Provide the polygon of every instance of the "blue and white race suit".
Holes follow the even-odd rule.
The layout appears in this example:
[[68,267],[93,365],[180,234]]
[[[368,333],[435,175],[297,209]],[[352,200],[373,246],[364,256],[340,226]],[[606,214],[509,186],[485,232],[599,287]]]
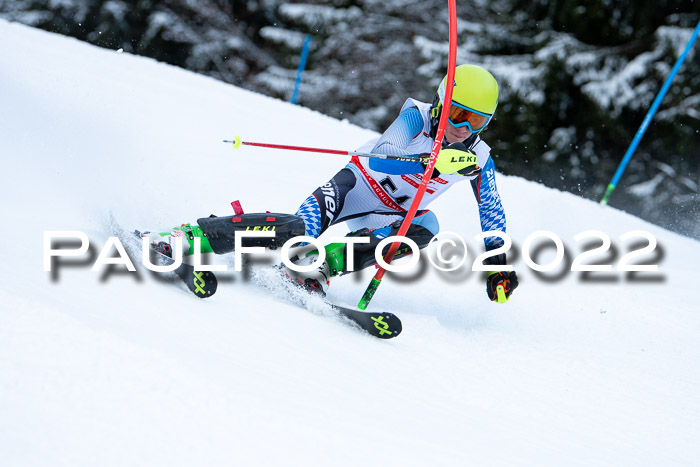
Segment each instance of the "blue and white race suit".
[[[379,159],[354,156],[346,166],[327,183],[316,190],[301,205],[296,214],[305,221],[307,236],[318,237],[330,226],[345,220],[352,231],[367,228],[374,231],[374,235],[380,238],[389,234],[391,224],[405,215],[416,194],[425,168],[421,163]],[[477,135],[473,135],[464,143],[477,155],[479,171],[469,177],[458,174],[441,174],[431,179],[419,206],[419,211],[412,223],[427,228],[434,236],[440,230],[436,215],[425,208],[455,183],[470,180],[478,205],[482,231],[498,230],[506,232],[506,220],[500,197],[496,187],[494,162],[490,155],[490,147]],[[431,134],[430,105],[410,98],[404,104],[398,117],[379,138],[366,143],[357,151],[391,155],[429,154],[435,141]],[[486,237],[485,242],[488,249],[500,246],[503,241],[498,237]]]

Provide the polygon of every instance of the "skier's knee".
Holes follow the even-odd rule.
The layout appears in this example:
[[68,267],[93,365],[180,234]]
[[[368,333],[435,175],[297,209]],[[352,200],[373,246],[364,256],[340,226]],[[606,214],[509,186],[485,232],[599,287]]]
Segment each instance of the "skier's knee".
[[436,215],[432,211],[426,210],[421,214],[416,216],[413,221],[411,225],[418,225],[423,227],[430,232],[431,232],[432,236],[430,237],[437,235],[440,229],[438,220]]
[[[376,264],[375,251],[379,244],[384,238],[397,235],[401,225],[401,220],[395,222],[386,228],[373,231],[365,229],[349,233],[347,237],[369,237],[370,243],[362,243],[354,245],[354,253],[353,270],[360,270],[370,266]],[[422,225],[412,223],[408,229],[405,235],[416,243],[420,249],[426,247],[434,235],[430,230]],[[412,253],[411,247],[405,243],[401,243],[394,257],[399,258]],[[387,244],[383,248],[381,255],[386,256],[391,244]],[[346,266],[346,272],[350,269]],[[380,230],[384,232],[379,233]]]

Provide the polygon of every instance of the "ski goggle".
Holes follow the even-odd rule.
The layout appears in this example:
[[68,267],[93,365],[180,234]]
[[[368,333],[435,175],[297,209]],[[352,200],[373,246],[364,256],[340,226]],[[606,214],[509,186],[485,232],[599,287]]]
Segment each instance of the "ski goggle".
[[488,114],[474,110],[453,101],[451,105],[448,120],[451,125],[455,127],[460,127],[467,126],[472,133],[479,133],[488,124],[493,114]]

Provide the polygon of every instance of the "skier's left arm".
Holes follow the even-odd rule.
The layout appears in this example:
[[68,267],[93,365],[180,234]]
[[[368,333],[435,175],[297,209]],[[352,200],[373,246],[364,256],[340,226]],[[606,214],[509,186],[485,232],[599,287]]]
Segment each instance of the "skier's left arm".
[[[479,176],[471,181],[479,204],[479,213],[482,232],[497,231],[506,232],[506,217],[497,188],[495,178],[495,167],[493,159],[489,157]],[[499,303],[507,302],[514,289],[518,286],[517,274],[513,271],[495,271],[487,274],[487,293],[490,299]],[[500,247],[504,244],[503,239],[496,236],[489,236],[484,239],[486,250],[490,251]],[[507,264],[505,252],[488,258],[483,262],[488,265],[502,265]]]

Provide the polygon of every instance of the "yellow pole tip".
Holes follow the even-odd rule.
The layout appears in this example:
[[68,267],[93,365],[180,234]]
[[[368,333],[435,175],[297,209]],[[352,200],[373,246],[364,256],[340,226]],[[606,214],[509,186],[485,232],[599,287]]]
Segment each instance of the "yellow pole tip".
[[503,303],[507,302],[508,298],[507,300],[505,293],[504,288],[502,285],[498,285],[496,290],[497,292],[497,297],[496,302],[499,303]]
[[233,140],[233,145],[234,149],[238,149],[241,145],[241,140],[239,136],[235,136]]

